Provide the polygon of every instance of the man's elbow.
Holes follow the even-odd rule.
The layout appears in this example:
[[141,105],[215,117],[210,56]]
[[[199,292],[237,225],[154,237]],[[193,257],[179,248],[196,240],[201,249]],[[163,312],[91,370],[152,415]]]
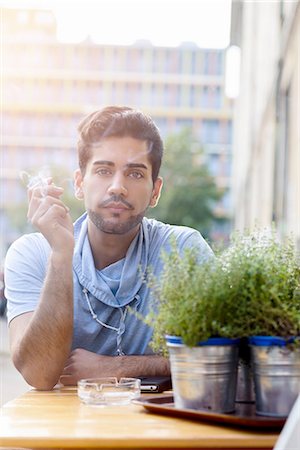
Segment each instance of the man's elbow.
[[12,358],[14,364],[16,368],[20,373],[28,384],[36,389],[45,391],[52,390],[57,383],[58,379],[57,375],[51,374],[47,370],[46,368],[40,369],[32,366],[21,361],[15,354]]

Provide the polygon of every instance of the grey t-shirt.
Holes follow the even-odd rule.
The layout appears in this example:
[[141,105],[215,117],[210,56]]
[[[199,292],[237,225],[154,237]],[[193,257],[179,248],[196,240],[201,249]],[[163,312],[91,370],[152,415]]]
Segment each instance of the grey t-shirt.
[[[72,348],[81,348],[101,354],[112,355],[123,353],[128,355],[150,353],[149,344],[152,334],[152,329],[129,310],[134,310],[144,316],[148,313],[151,297],[149,288],[142,279],[149,267],[155,277],[159,276],[163,267],[161,256],[162,250],[170,251],[170,237],[175,237],[178,249],[196,248],[200,263],[212,256],[212,251],[199,232],[190,228],[165,224],[152,219],[143,218],[139,232],[131,244],[124,259],[100,271],[95,268],[87,233],[87,218],[85,214],[74,223],[75,247],[73,261],[74,306],[74,327]],[[46,274],[47,263],[51,247],[41,233],[31,233],[23,236],[12,244],[6,256],[5,271],[6,297],[8,301],[8,321],[23,313],[34,311],[38,303]]]

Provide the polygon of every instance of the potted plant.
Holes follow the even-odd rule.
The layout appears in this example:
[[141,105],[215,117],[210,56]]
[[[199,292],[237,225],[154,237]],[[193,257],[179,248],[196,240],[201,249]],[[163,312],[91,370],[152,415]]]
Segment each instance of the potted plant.
[[235,235],[229,248],[223,253],[222,258],[227,267],[230,282],[238,292],[237,303],[237,315],[244,317],[244,324],[246,335],[250,337],[253,370],[256,398],[256,412],[263,415],[280,416],[287,416],[300,391],[300,347],[299,343],[300,327],[300,265],[295,246],[291,238],[281,241],[277,238],[275,229],[271,230],[255,230],[251,233],[239,234]]
[[215,412],[232,412],[235,407],[235,399],[238,353],[238,338],[241,334],[241,330],[229,319],[235,306],[231,304],[230,287],[227,282],[227,275],[224,271],[219,258],[212,259],[201,265],[198,264],[196,254],[191,250],[180,255],[173,242],[171,253],[163,254],[164,269],[159,281],[152,278],[149,284],[152,289],[154,302],[146,321],[154,328],[152,344],[155,351],[162,350],[170,355],[171,370],[175,404],[179,408],[203,409]]
[[[202,265],[198,265],[196,256],[191,250],[180,256],[174,244],[171,253],[163,255],[164,263],[164,270],[159,283],[152,279],[150,283],[155,299],[147,320],[154,329],[153,346],[155,350],[168,348],[170,356],[175,406],[226,412],[234,408],[235,388],[226,384],[226,380],[216,374],[216,367],[222,367],[221,373],[226,374],[227,381],[231,380],[234,385],[236,378],[237,351],[235,347],[236,340],[252,337],[251,341],[256,395],[257,413],[283,416],[287,415],[300,389],[300,355],[296,337],[300,335],[300,269],[295,248],[291,240],[281,243],[277,240],[275,231],[256,230],[251,233],[235,233],[228,248],[219,253],[215,258]],[[261,370],[261,363],[269,356],[268,369],[275,353],[276,357],[285,354],[284,365],[287,371],[283,377],[278,375],[283,369],[277,361],[277,374],[265,374],[266,366]],[[272,344],[265,347],[256,344],[260,339],[252,336],[264,336],[263,343]],[[284,400],[277,392],[283,378]],[[282,345],[279,351],[274,345],[279,339]],[[266,385],[271,386],[266,394],[261,391]],[[276,339],[266,341],[267,336],[277,337]],[[262,405],[262,400],[267,400],[268,407]],[[292,364],[287,363],[288,356],[292,359]],[[226,396],[221,401],[222,393]],[[222,354],[226,349],[226,356]]]

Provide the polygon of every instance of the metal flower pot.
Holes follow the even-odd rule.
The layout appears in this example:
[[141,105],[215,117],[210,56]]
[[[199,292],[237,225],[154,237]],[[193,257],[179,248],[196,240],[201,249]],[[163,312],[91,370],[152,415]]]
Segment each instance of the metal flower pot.
[[291,410],[294,403],[300,392],[300,348],[291,349],[286,343],[284,339],[266,336],[254,336],[250,340],[253,364],[254,382],[256,397],[256,413],[260,415],[279,417],[287,417]]
[[221,412],[226,413],[233,412],[235,408],[236,387],[238,356],[238,349],[237,340],[216,338],[207,340],[195,347],[189,347],[183,344],[181,338],[167,335],[166,339],[170,357],[171,372],[175,406],[180,409],[184,408],[196,410],[206,410],[214,412]]

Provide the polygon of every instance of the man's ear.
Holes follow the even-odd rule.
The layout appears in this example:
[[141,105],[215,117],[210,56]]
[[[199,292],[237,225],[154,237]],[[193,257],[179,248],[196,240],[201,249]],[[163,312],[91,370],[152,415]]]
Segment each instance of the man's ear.
[[155,182],[154,185],[149,206],[153,208],[157,205],[161,194],[161,190],[163,185],[163,179],[160,177],[158,177]]
[[84,195],[82,187],[83,183],[83,179],[82,174],[80,169],[77,169],[74,173],[74,186],[75,196],[78,200],[82,200],[84,197]]

